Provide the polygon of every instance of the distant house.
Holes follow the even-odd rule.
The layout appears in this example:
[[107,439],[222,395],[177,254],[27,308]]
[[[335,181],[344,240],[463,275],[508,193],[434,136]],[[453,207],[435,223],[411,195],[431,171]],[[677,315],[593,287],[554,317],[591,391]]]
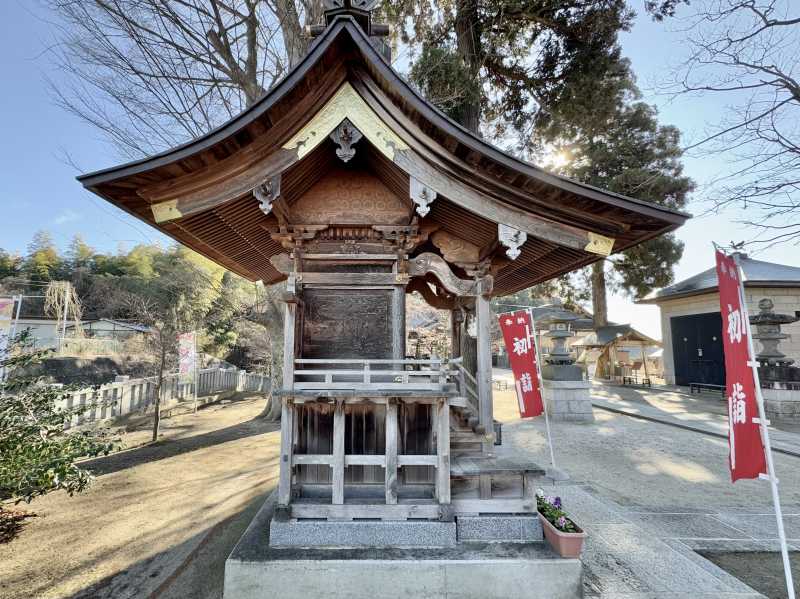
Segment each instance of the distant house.
[[[722,322],[719,310],[718,282],[715,268],[711,268],[659,291],[636,303],[658,305],[660,309],[663,346],[664,379],[667,384],[687,385],[696,382],[725,385],[725,372],[722,339]],[[775,313],[800,315],[800,268],[751,259],[745,254],[738,254],[743,271],[746,300],[750,315],[758,313],[758,302],[764,298],[772,299]],[[800,362],[800,322],[782,327],[791,337],[781,342],[780,349],[788,356]]]
[[[17,332],[29,330],[32,341],[36,349],[58,348],[62,333],[59,322],[45,313],[44,306],[44,298],[37,296],[24,296],[19,313],[19,318],[16,328]],[[143,325],[104,318],[91,318],[79,322],[84,338],[109,340],[112,344],[105,344],[109,347],[125,341],[133,337],[146,335],[150,330]],[[67,338],[74,337],[75,323],[68,321],[65,328]],[[15,316],[18,308],[15,302],[14,312]]]

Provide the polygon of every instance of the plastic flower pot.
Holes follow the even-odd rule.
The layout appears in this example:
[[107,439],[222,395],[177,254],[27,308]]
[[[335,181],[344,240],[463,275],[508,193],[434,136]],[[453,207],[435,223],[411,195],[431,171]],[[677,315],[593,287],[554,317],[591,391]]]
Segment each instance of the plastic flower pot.
[[552,524],[540,513],[539,517],[543,527],[544,535],[550,545],[561,557],[568,558],[578,558],[581,554],[586,534],[584,531],[574,533],[564,532],[558,529]]

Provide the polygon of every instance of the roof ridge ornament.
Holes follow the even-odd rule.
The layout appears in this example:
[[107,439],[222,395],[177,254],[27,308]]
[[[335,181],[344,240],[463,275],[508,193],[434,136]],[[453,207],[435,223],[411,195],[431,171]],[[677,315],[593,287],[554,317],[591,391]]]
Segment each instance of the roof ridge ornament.
[[253,194],[259,202],[259,208],[265,215],[269,215],[273,207],[273,203],[277,200],[280,195],[281,179],[281,175],[279,174],[268,177],[253,189]]
[[527,241],[527,233],[519,230],[509,225],[498,223],[498,238],[500,243],[507,248],[506,253],[508,257],[514,260],[521,254],[521,246]]
[[349,16],[360,26],[369,37],[386,37],[389,33],[389,25],[372,23],[372,12],[378,4],[378,0],[324,0],[323,5],[324,24],[308,27],[309,34],[313,37],[319,36],[338,16]]
[[412,176],[410,176],[410,197],[416,206],[416,211],[421,217],[425,217],[430,212],[430,206],[437,196],[437,192],[432,189]]
[[362,133],[351,122],[348,118],[345,118],[330,135],[331,140],[339,146],[336,150],[337,156],[345,163],[349,161],[355,156],[356,150],[353,146],[363,137]]

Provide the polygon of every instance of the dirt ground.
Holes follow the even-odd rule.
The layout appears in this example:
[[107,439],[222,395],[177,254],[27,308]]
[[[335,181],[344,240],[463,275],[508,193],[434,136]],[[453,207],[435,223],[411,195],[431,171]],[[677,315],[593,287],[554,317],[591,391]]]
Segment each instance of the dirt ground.
[[[715,553],[701,552],[703,556],[770,599],[788,599],[781,557],[779,553],[747,552],[721,553]],[[790,559],[792,574],[795,582],[796,592],[800,592],[800,553],[790,553]]]
[[[263,408],[263,398],[250,396],[207,407],[195,415],[189,414],[162,421],[163,436],[157,445],[136,448],[94,461],[92,468],[99,476],[89,491],[71,498],[60,492],[35,500],[28,508],[38,515],[27,521],[17,540],[0,546],[0,598],[5,599],[95,598],[194,597],[221,597],[223,561],[261,502],[277,482],[279,435],[277,426],[256,418]],[[123,440],[129,447],[147,441],[150,432],[143,430],[127,434]],[[204,593],[187,592],[186,582],[201,586]]]

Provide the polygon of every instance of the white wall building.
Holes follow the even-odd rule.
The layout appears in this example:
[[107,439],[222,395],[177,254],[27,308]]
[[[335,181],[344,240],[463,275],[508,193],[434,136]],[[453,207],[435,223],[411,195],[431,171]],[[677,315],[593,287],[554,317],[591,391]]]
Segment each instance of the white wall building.
[[[691,383],[725,384],[724,356],[721,336],[722,322],[719,310],[718,282],[715,267],[654,293],[637,303],[657,304],[660,308],[663,349],[664,379],[667,384],[687,385]],[[746,254],[739,254],[744,276],[745,295],[750,315],[758,314],[758,302],[767,297],[774,302],[774,313],[800,315],[800,268],[750,259]],[[780,343],[780,350],[800,365],[800,322],[783,327],[783,332],[791,336]],[[755,351],[759,353],[760,345],[756,340]]]

